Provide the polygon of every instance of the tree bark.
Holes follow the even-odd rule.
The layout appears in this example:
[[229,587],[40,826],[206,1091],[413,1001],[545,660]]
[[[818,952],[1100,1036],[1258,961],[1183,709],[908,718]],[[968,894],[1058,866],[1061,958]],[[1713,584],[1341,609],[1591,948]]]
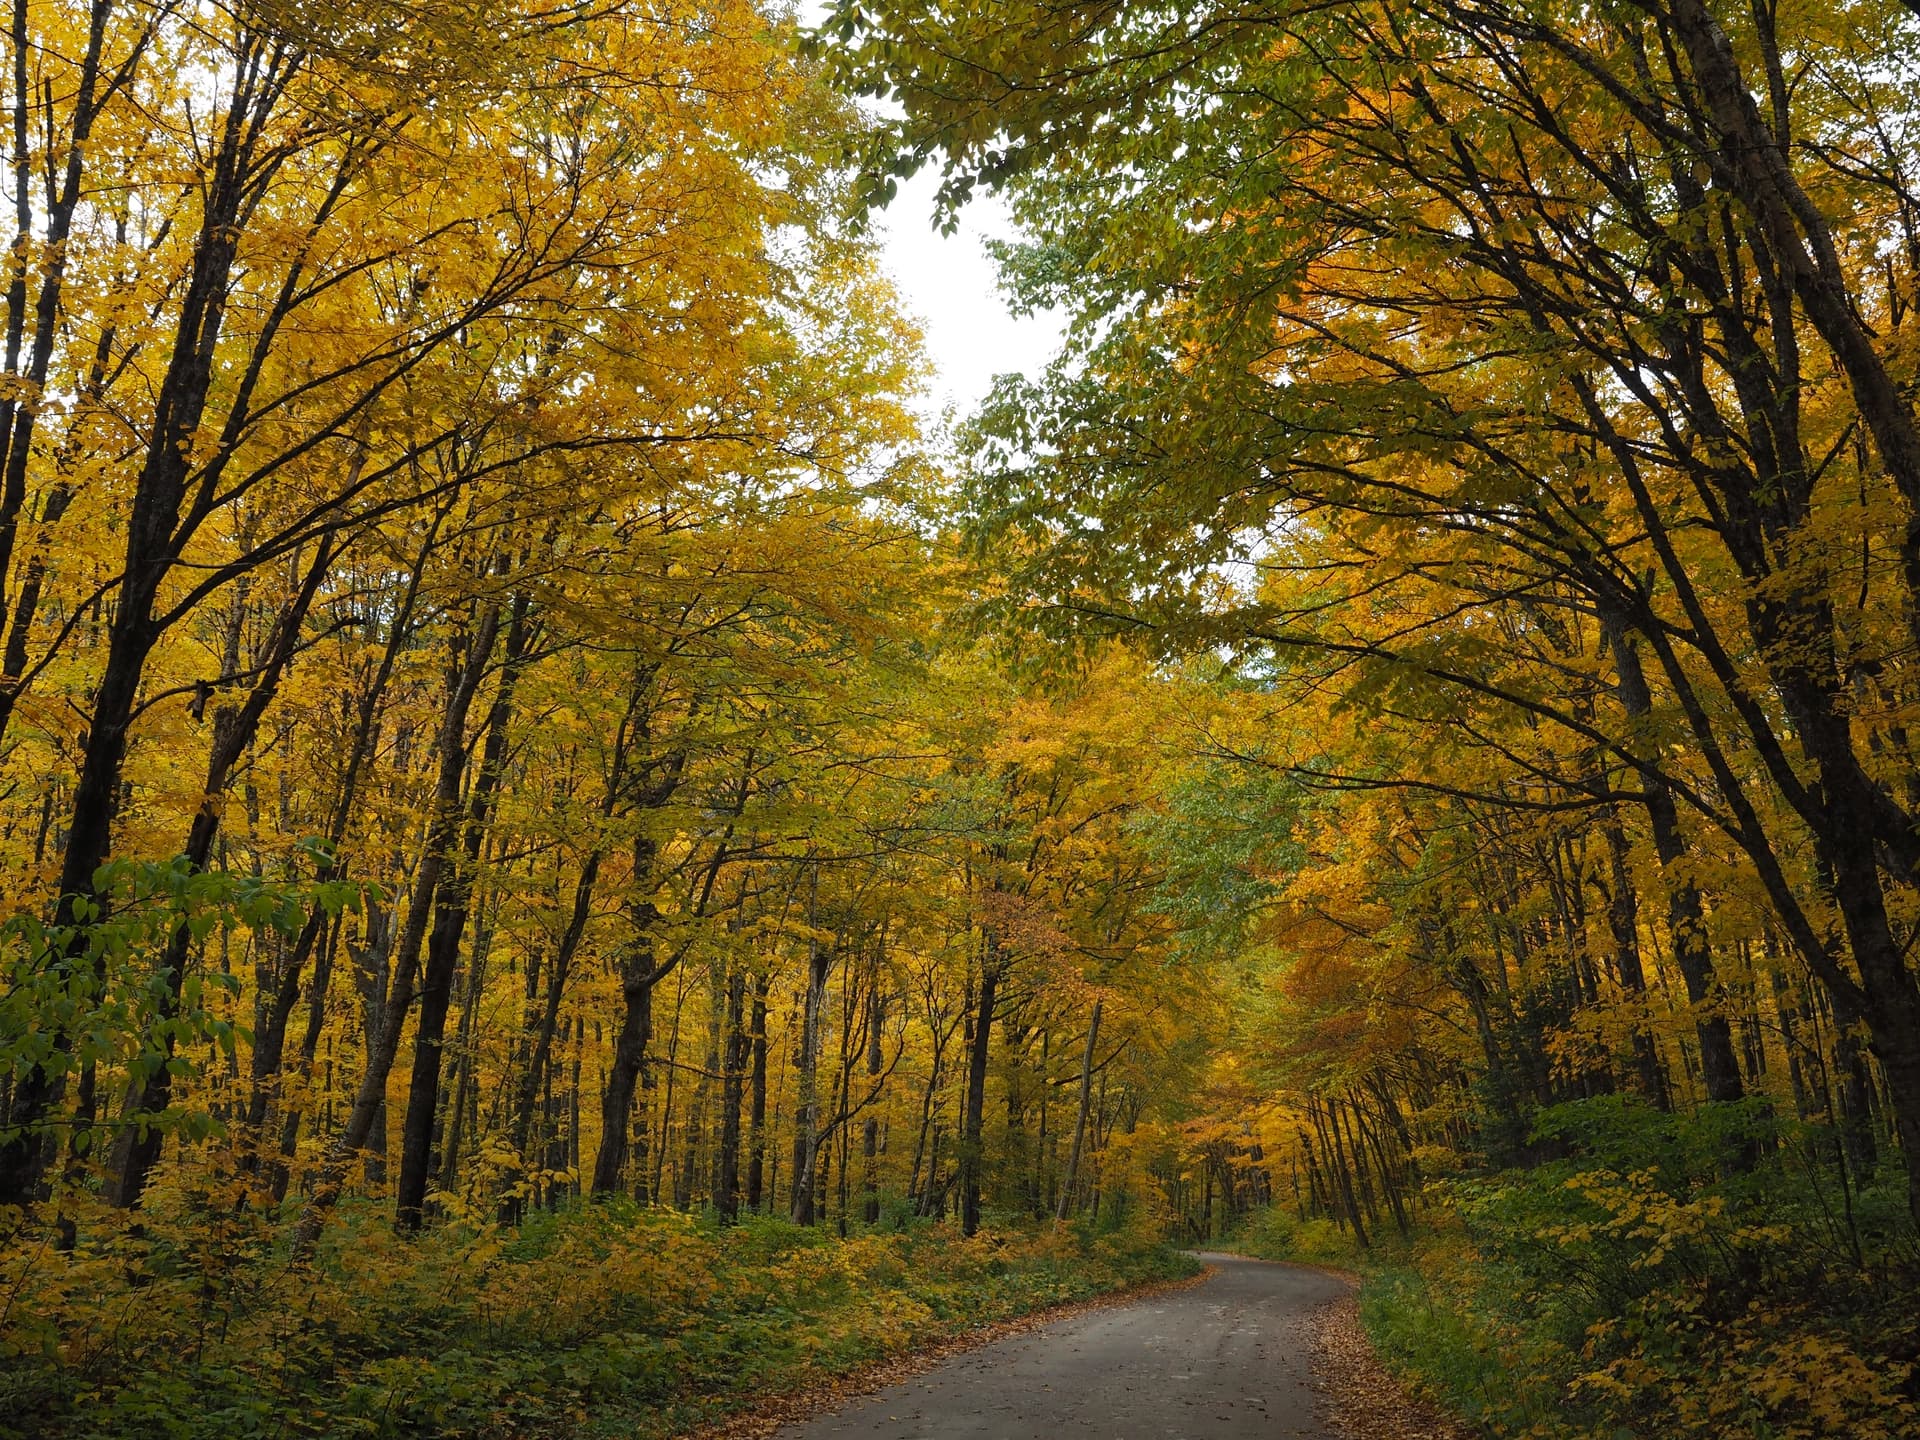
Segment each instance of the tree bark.
[[[880,1121],[877,1115],[869,1114],[863,1125],[862,1153],[864,1164],[862,1184],[863,1192],[862,1218],[869,1227],[878,1223],[880,1213],[878,1182],[878,1161],[880,1145]],[[876,962],[870,996],[870,1014],[866,1060],[870,1089],[877,1089],[884,1071],[883,1030],[886,1022],[887,998],[880,986],[880,967]]]
[[724,1224],[736,1223],[740,1207],[740,1161],[743,1099],[749,1043],[744,1020],[746,978],[738,969],[727,977],[726,988],[721,1122],[714,1185],[714,1204]]
[[832,948],[813,938],[810,943],[802,1017],[802,1032],[797,1067],[798,1099],[796,1109],[790,1217],[795,1224],[808,1225],[815,1223],[820,1109],[818,1090],[818,1074],[826,985],[832,962]]
[[645,1067],[647,1047],[652,1035],[652,989],[662,976],[655,971],[652,926],[659,913],[649,901],[634,908],[637,935],[629,943],[622,962],[622,1017],[602,1099],[601,1130],[591,1186],[593,1195],[617,1193],[626,1157],[635,1089]]
[[463,638],[447,670],[447,697],[437,739],[438,769],[428,829],[407,911],[392,963],[388,993],[380,1007],[381,1021],[378,1033],[369,1035],[365,1065],[347,1121],[318,1170],[312,1194],[295,1229],[293,1247],[296,1258],[310,1254],[329,1211],[338,1201],[351,1160],[366,1146],[377,1119],[384,1113],[387,1084],[397,1053],[407,1010],[411,1007],[421,947],[446,861],[459,833],[461,784],[467,766],[466,727],[472,704],[499,634],[499,606],[489,605],[474,633]]
[[[187,537],[180,523],[199,430],[207,408],[244,209],[254,175],[256,138],[248,127],[249,112],[263,121],[275,106],[289,76],[263,77],[256,37],[232,75],[232,108],[214,160],[188,278],[174,324],[168,364],[157,390],[148,438],[127,516],[121,576],[70,808],[55,908],[58,923],[75,928],[75,938],[65,954],[48,959],[57,966],[81,966],[85,942],[77,918],[97,897],[93,878],[109,855],[129,736],[148,659],[164,630],[155,605]],[[0,1145],[0,1206],[27,1206],[39,1199],[50,1151],[44,1122],[65,1096],[65,1071],[34,1067],[15,1087],[9,1119],[14,1136]],[[76,1135],[94,1121],[90,1083],[74,1121]],[[51,1049],[64,1052],[70,1040],[56,1031]]]
[[765,973],[757,973],[754,979],[751,1015],[751,1081],[746,1203],[748,1210],[756,1213],[761,1209],[765,1191],[765,1164],[767,1140],[767,1020],[768,978]]
[[960,1155],[960,1208],[963,1234],[970,1237],[977,1232],[981,1218],[985,1093],[990,1056],[990,1041],[997,991],[1001,976],[1001,961],[994,943],[988,940],[982,968],[975,1022],[968,1057]]
[[[440,515],[436,515],[409,573],[374,674],[358,701],[352,738],[343,765],[327,832],[330,855],[315,878],[323,883],[338,881],[347,871],[342,851],[349,832],[361,776],[373,746],[377,719],[399,655],[413,634],[413,617],[425,569],[438,541]],[[315,904],[285,963],[277,968],[253,1042],[250,1088],[244,1129],[242,1167],[250,1172],[258,1166],[258,1147],[282,1062],[287,1028],[299,995],[299,978],[328,918],[323,907]],[[317,980],[319,998],[309,1016],[308,1041],[302,1047],[304,1063],[310,1068],[325,983]]]
[[[1655,849],[1665,875],[1668,894],[1670,938],[1691,1005],[1701,1053],[1703,1078],[1709,1100],[1721,1103],[1737,1101],[1745,1094],[1729,1020],[1717,1007],[1720,1000],[1700,895],[1695,886],[1678,873],[1686,853],[1671,789],[1656,767],[1648,763],[1639,770]],[[1634,643],[1623,625],[1608,627],[1622,706],[1629,717],[1637,721],[1651,714],[1651,697]]]
[[450,857],[440,876],[433,923],[419,989],[419,1011],[396,1190],[396,1227],[403,1233],[417,1232],[422,1225],[431,1164],[433,1129],[438,1109],[444,1033],[462,942],[467,926],[475,877],[490,819],[493,799],[504,770],[508,731],[517,679],[526,658],[530,599],[523,591],[511,603],[504,658],[498,688],[486,720],[480,768],[470,788],[461,852]]
[[[220,823],[220,798],[234,766],[254,740],[260,722],[296,652],[302,626],[334,553],[332,538],[322,540],[300,586],[279,617],[253,689],[239,706],[217,709],[201,799],[183,853],[192,872],[205,871]],[[137,1207],[161,1150],[163,1131],[145,1118],[159,1116],[171,1102],[174,1041],[170,1032],[155,1066],[129,1089],[120,1132],[109,1160],[108,1198],[121,1209]],[[162,962],[164,984],[158,1017],[166,1021],[177,1011],[186,975],[190,933],[184,922],[174,929]]]
[[1055,1219],[1065,1220],[1070,1210],[1075,1190],[1092,1092],[1093,1061],[1103,1010],[1103,999],[1096,999],[1090,1015],[1089,1027],[1084,1047],[1079,1081],[1075,1124]]
[[[1627,864],[1628,841],[1617,815],[1609,813],[1601,826],[1608,853],[1609,876],[1607,922],[1614,947],[1615,965],[1622,989],[1636,1008],[1645,1005],[1646,984],[1639,944],[1638,900]],[[1667,1111],[1672,1103],[1652,1033],[1643,1015],[1637,1015],[1631,1029],[1631,1041],[1635,1073],[1642,1095],[1658,1110]]]

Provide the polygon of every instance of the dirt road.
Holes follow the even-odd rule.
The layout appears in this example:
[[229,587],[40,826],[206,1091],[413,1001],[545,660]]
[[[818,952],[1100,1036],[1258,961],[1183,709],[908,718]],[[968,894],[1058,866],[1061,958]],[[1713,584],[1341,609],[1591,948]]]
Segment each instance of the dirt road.
[[1313,1310],[1341,1293],[1341,1282],[1321,1272],[1221,1255],[1206,1255],[1218,1272],[1202,1284],[1155,1294],[1133,1304],[1094,1310],[960,1354],[909,1380],[854,1400],[846,1408],[779,1431],[776,1440],[828,1440],[833,1437],[884,1437],[888,1440],[958,1440],[962,1437],[1024,1440],[1324,1440],[1309,1383],[1309,1324]]

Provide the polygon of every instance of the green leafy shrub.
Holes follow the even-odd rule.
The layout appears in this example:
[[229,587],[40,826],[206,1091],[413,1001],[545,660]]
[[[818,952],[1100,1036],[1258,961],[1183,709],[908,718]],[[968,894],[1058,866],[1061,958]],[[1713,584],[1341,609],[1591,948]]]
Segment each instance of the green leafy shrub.
[[1366,1267],[1361,1317],[1388,1359],[1489,1434],[1571,1440],[1680,1435],[1893,1440],[1920,1432],[1920,1321],[1898,1297],[1912,1292],[1912,1271],[1897,1240],[1898,1176],[1865,1177],[1844,1217],[1804,1180],[1803,1146],[1834,1143],[1832,1136],[1775,1124],[1758,1105],[1714,1107],[1687,1117],[1666,1116],[1618,1096],[1548,1110],[1537,1131],[1567,1152],[1565,1158],[1528,1170],[1459,1177],[1432,1188],[1432,1225],[1406,1256]]

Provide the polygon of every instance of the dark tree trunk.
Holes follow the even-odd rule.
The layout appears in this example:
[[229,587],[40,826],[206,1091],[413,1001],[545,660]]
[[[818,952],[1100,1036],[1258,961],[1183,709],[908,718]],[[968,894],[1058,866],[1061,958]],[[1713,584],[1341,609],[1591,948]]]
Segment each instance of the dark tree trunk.
[[459,1164],[466,1133],[466,1114],[475,1092],[474,1065],[475,1033],[479,1000],[485,986],[493,928],[483,920],[478,924],[463,990],[460,1022],[456,1032],[458,1040],[455,1076],[451,1097],[438,1124],[439,1189],[452,1194],[458,1182]]
[[[189,275],[174,324],[168,363],[156,393],[148,437],[125,525],[124,561],[72,799],[55,909],[59,924],[74,927],[73,948],[60,961],[77,964],[86,940],[77,917],[95,900],[94,876],[109,855],[129,735],[149,656],[164,631],[155,604],[192,527],[180,524],[195,455],[194,441],[206,414],[241,225],[239,221],[254,180],[256,134],[248,124],[249,111],[264,120],[277,103],[287,79],[262,77],[263,53],[251,50],[232,76],[233,111],[211,159],[214,179],[205,197]],[[35,1066],[15,1086],[9,1117],[13,1137],[0,1144],[0,1206],[29,1206],[39,1198],[50,1152],[45,1121],[65,1096],[65,1070]],[[91,1083],[87,1084],[73,1122],[76,1137],[96,1120]],[[65,1052],[70,1038],[62,1030],[50,1036],[54,1052]]]
[[[1655,849],[1666,877],[1670,939],[1694,1014],[1705,1086],[1709,1100],[1724,1103],[1740,1100],[1745,1093],[1728,1017],[1717,1007],[1720,1001],[1699,891],[1679,874],[1686,852],[1670,787],[1654,765],[1642,765],[1640,775]],[[1651,697],[1634,643],[1623,626],[1611,625],[1610,638],[1618,676],[1620,701],[1628,716],[1637,719],[1651,714]]]
[[[1638,900],[1627,864],[1628,844],[1624,830],[1616,816],[1609,814],[1602,824],[1603,836],[1608,849],[1609,881],[1607,921],[1614,948],[1616,970],[1623,989],[1635,1007],[1644,1005],[1646,986],[1639,941]],[[1636,1017],[1630,1032],[1635,1074],[1642,1094],[1657,1110],[1668,1111],[1671,1103],[1664,1071],[1660,1063],[1654,1039],[1643,1015]]]
[[[880,1145],[880,1122],[877,1116],[869,1115],[863,1126],[862,1154],[864,1162],[862,1217],[869,1226],[878,1223],[880,1212],[878,1185],[878,1160]],[[876,965],[870,999],[871,1008],[866,1059],[870,1090],[877,1090],[884,1072],[883,1030],[886,1022],[887,998],[881,991],[879,969]]]
[[[321,541],[298,591],[281,611],[254,687],[239,706],[217,708],[201,803],[182,854],[194,873],[206,869],[220,821],[220,798],[234,766],[254,740],[259,725],[298,647],[299,633],[334,552],[331,538]],[[144,1079],[130,1087],[121,1129],[109,1162],[109,1198],[122,1209],[137,1206],[161,1149],[163,1131],[141,1119],[163,1113],[171,1100],[174,1042],[171,1032]],[[172,934],[162,963],[163,983],[158,1016],[164,1022],[177,1012],[186,974],[190,933],[183,923]]]
[[[334,960],[345,923],[342,917],[335,920],[326,942],[321,946],[310,984],[308,1014],[300,1046],[299,1075],[304,1079],[312,1078],[325,1016],[325,1011]],[[279,1146],[279,1158],[272,1168],[269,1191],[276,1206],[284,1199],[291,1176],[291,1162],[296,1154],[301,1118],[301,1109],[289,1107],[285,1114]]]
[[978,1231],[981,1215],[981,1201],[986,1077],[989,1065],[991,1033],[998,985],[1001,977],[1001,961],[990,941],[981,974],[976,1015],[969,1049],[960,1150],[960,1204],[963,1235],[972,1236]]
[[646,1054],[652,1031],[652,990],[661,976],[655,972],[651,925],[659,913],[649,902],[634,910],[639,933],[628,945],[622,968],[622,1017],[602,1099],[601,1132],[591,1185],[592,1194],[603,1195],[618,1192],[627,1151],[635,1090],[646,1064]]
[[1093,1063],[1103,1010],[1103,1000],[1097,998],[1090,1014],[1089,1028],[1084,1046],[1077,1098],[1076,1119],[1065,1173],[1057,1206],[1056,1219],[1064,1220],[1070,1212],[1076,1186],[1092,1092]]
[[551,962],[546,967],[544,996],[534,1018],[532,1040],[518,1083],[511,1131],[514,1147],[529,1167],[545,1137],[534,1137],[534,1118],[550,1068],[564,993],[591,911],[592,900],[602,862],[598,851],[589,853],[576,880],[572,910]]
[[[438,538],[437,520],[415,559],[372,678],[358,702],[352,738],[343,764],[327,832],[330,855],[316,878],[323,883],[340,880],[347,870],[340,850],[347,838],[361,775],[371,750],[381,705],[398,657],[413,633],[413,617],[420,585]],[[242,1163],[250,1171],[258,1166],[258,1149],[282,1063],[287,1026],[299,996],[299,978],[319,939],[327,917],[323,906],[315,905],[288,958],[270,978],[263,1019],[254,1036]],[[320,1016],[317,1000],[310,1012],[303,1060],[310,1074]],[[284,1173],[275,1186],[276,1201],[284,1195]],[[282,1130],[297,1133],[297,1115]],[[290,1140],[283,1139],[283,1153],[291,1156]],[[317,995],[324,1000],[325,983],[318,984]]]
[[721,1122],[714,1185],[714,1204],[725,1224],[737,1221],[740,1205],[740,1161],[742,1112],[749,1041],[744,1022],[745,974],[737,971],[727,978],[726,990]]
[[1310,1106],[1310,1113],[1324,1149],[1328,1152],[1328,1166],[1337,1181],[1346,1219],[1351,1227],[1357,1244],[1363,1249],[1369,1248],[1368,1234],[1356,1198],[1354,1185],[1337,1127],[1328,1124],[1330,1106],[1324,1106],[1316,1102]]
[[461,853],[449,857],[439,883],[433,925],[419,987],[419,1011],[396,1190],[396,1225],[402,1232],[413,1233],[421,1227],[431,1166],[434,1123],[438,1112],[444,1033],[461,946],[467,927],[474,882],[490,818],[493,798],[503,775],[515,685],[527,654],[529,601],[524,591],[513,598],[499,685],[485,724],[481,763],[470,790]]
[[763,973],[755,975],[751,1015],[751,1068],[749,1146],[746,1187],[746,1204],[749,1211],[758,1212],[762,1206],[765,1190],[765,1167],[767,1136],[767,1017],[768,977]]
[[383,1131],[387,1083],[396,1057],[405,1016],[412,1003],[421,948],[445,864],[459,834],[461,784],[467,766],[466,726],[471,707],[499,634],[499,607],[491,605],[447,670],[448,693],[437,740],[438,768],[429,826],[406,916],[392,961],[388,994],[374,1008],[380,1016],[379,1029],[369,1033],[366,1061],[347,1121],[316,1174],[313,1191],[293,1237],[295,1255],[307,1254],[317,1240],[326,1215],[339,1198],[349,1163],[367,1144],[378,1121]]

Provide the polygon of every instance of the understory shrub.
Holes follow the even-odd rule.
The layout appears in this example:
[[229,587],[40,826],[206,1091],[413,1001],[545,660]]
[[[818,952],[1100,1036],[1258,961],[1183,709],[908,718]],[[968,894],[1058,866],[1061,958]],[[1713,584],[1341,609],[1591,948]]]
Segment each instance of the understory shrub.
[[1534,1133],[1561,1148],[1565,1157],[1532,1169],[1454,1178],[1428,1189],[1427,1224],[1411,1249],[1365,1265],[1362,1320],[1388,1360],[1489,1435],[1555,1440],[1629,1440],[1681,1435],[1788,1440],[1903,1440],[1920,1432],[1920,1318],[1912,1305],[1917,1269],[1896,1164],[1860,1178],[1845,1197],[1822,1192],[1813,1150],[1834,1137],[1776,1124],[1747,1106],[1687,1118],[1667,1117],[1616,1095],[1548,1111]]
[[613,1202],[534,1216],[523,1229],[445,1227],[412,1240],[394,1235],[385,1207],[348,1207],[309,1266],[291,1264],[274,1231],[250,1217],[159,1216],[74,1249],[1,1247],[0,1438],[161,1437],[177,1440],[238,1440],[255,1436],[400,1437],[665,1436],[709,1416],[965,1328],[1195,1268],[1190,1259],[1128,1234],[1096,1237],[1076,1227],[997,1228],[965,1240],[951,1227],[925,1223],[848,1237],[758,1216],[724,1229],[709,1218]]

